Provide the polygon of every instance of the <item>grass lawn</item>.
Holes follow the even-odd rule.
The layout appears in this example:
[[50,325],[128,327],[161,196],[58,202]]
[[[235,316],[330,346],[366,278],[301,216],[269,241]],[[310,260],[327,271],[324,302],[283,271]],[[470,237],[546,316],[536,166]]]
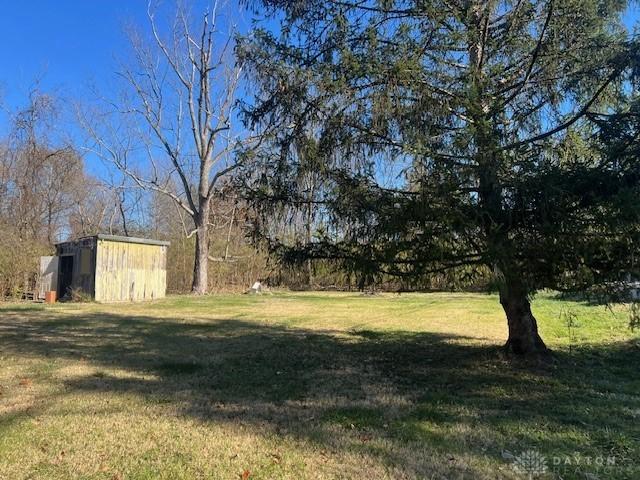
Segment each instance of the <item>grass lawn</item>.
[[[278,293],[261,296],[174,297],[148,304],[115,304],[0,305],[0,479],[166,479],[389,478],[468,479],[529,478],[514,470],[514,459],[529,449],[545,456],[547,471],[541,478],[584,479],[640,479],[640,338],[628,329],[626,307],[591,306],[539,294],[533,305],[544,341],[555,351],[555,364],[539,367],[504,360],[497,347],[506,340],[506,324],[496,296],[477,294],[410,294],[367,297],[358,294]],[[575,312],[578,324],[570,334],[558,313],[564,308]]]

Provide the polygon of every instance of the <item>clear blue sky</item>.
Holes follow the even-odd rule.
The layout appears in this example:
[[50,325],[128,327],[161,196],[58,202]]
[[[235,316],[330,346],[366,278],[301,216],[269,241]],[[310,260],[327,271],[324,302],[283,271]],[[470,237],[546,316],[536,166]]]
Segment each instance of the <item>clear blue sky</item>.
[[111,73],[113,54],[125,47],[121,24],[126,19],[142,20],[144,11],[142,2],[87,1],[16,1],[4,0],[0,19],[0,56],[3,66],[0,81],[4,87],[8,102],[13,105],[25,94],[34,78],[45,73],[44,82],[48,88],[75,89],[90,76],[103,76]]
[[[61,89],[67,94],[77,91],[89,81],[113,76],[115,69],[114,58],[125,53],[129,45],[123,30],[128,23],[140,28],[147,28],[147,0],[0,0],[0,85],[3,89],[5,102],[11,105],[19,103],[35,78],[44,73],[43,87]],[[229,0],[229,9],[239,13],[232,20],[246,30],[250,18],[248,14],[241,13],[236,1]],[[203,11],[212,2],[205,0],[188,0],[187,4],[196,11]],[[160,7],[172,4],[172,0],[159,1]]]
[[[41,88],[71,100],[81,96],[90,82],[94,82],[100,87],[108,87],[116,69],[115,58],[127,52],[128,44],[122,28],[129,23],[144,29],[148,24],[146,16],[147,0],[0,0],[0,98],[6,108],[12,109],[24,103],[26,95],[35,78],[42,76]],[[233,12],[233,19],[242,31],[250,25],[250,15],[242,12],[236,0],[229,0],[228,9]],[[624,22],[630,26],[636,24],[638,19],[638,3],[634,3],[634,9],[627,14]],[[209,4],[207,0],[185,1],[197,12]],[[0,113],[0,137],[6,132],[6,117]],[[163,5],[173,4],[173,0],[164,0]]]

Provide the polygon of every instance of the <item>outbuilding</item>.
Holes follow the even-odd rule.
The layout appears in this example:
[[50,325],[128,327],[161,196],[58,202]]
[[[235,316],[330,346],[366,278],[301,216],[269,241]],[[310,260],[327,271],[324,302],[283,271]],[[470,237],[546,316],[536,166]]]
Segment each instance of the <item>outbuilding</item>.
[[56,290],[58,298],[68,297],[73,293],[83,294],[99,302],[140,301],[164,298],[166,291],[166,258],[169,242],[150,239],[101,234],[56,244],[56,257],[42,258],[41,265],[43,272],[50,271],[51,289]]

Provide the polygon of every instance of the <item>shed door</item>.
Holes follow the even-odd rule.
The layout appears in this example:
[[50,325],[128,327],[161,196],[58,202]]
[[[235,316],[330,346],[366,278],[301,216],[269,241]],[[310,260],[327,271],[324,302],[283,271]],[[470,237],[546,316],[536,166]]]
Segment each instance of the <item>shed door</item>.
[[59,256],[59,260],[58,291],[57,291],[59,299],[63,297],[69,293],[72,286],[74,257],[71,255]]
[[50,291],[57,291],[58,277],[58,256],[42,256],[40,259],[40,269],[38,293],[38,297],[41,299],[45,299],[45,292]]

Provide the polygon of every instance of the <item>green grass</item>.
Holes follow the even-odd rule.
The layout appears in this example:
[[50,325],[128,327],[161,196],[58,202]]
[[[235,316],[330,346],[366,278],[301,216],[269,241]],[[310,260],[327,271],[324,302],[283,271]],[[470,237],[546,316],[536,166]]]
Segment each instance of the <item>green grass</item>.
[[[495,295],[441,293],[368,296],[340,293],[278,293],[260,296],[173,297],[147,304],[57,304],[52,306],[0,305],[0,479],[157,479],[241,478],[248,470],[251,479],[350,478],[508,479],[527,478],[514,470],[514,458],[531,449],[546,457],[548,469],[540,478],[585,479],[605,478],[640,479],[640,339],[629,330],[625,306],[604,307],[560,300],[551,294],[538,295],[533,304],[543,338],[554,352],[555,363],[538,366],[504,358],[498,348],[506,340],[506,323]],[[559,314],[563,309],[576,313],[577,325],[570,333]]]

